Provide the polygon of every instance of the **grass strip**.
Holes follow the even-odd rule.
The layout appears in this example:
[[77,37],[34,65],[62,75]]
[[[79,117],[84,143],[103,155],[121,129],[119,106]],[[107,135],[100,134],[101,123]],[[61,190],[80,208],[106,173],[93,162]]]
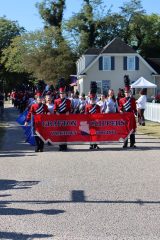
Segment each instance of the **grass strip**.
[[142,133],[146,135],[148,135],[156,137],[160,139],[160,123],[148,121],[146,121],[146,126],[139,126],[137,127],[137,131],[138,133]]

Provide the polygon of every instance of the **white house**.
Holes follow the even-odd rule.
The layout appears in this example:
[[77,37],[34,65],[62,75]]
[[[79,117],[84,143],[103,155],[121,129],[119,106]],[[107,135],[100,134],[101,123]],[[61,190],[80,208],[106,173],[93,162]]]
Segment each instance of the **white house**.
[[[159,70],[156,69],[155,65],[152,60],[147,61],[132,48],[125,43],[119,38],[115,38],[108,44],[102,49],[97,49],[93,48],[89,49],[78,59],[77,64],[77,79],[78,77],[77,85],[79,92],[87,94],[90,90],[90,81],[96,81],[98,86],[98,94],[106,93],[110,87],[116,94],[119,88],[124,88],[124,75],[128,75],[132,83],[142,76],[152,83],[155,83],[157,86],[157,90],[160,91],[160,64],[159,66]],[[148,89],[148,95],[150,96],[155,95],[155,89]]]

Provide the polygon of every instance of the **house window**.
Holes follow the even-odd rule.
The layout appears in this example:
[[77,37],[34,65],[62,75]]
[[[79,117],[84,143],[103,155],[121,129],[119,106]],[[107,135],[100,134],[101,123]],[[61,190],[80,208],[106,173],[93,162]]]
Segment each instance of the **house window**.
[[129,56],[131,57],[127,57],[127,70],[135,70],[135,57]]
[[101,56],[99,59],[99,70],[108,70],[108,71],[116,69],[115,68],[115,60],[114,56]]
[[111,87],[111,81],[109,80],[102,80],[102,94],[107,95],[108,93],[108,91]]
[[97,83],[97,94],[101,94],[102,92],[102,81],[96,81]]
[[111,70],[111,57],[107,56],[109,57],[103,57],[103,70]]
[[111,84],[110,80],[103,80],[101,81],[96,81],[97,83],[97,94],[103,94],[107,95],[108,94],[108,90],[112,87],[110,86]]
[[123,70],[128,70],[130,71],[139,70],[139,57],[137,56],[124,56],[123,59]]

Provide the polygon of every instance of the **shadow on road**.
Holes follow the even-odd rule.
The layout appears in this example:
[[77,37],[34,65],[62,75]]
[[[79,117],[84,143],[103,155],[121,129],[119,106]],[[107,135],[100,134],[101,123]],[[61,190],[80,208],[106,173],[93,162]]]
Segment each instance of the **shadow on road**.
[[[9,208],[6,206],[15,202],[13,201],[0,201],[0,215],[20,215],[37,214],[54,215],[58,214],[63,213],[66,211],[56,209],[52,209],[34,210],[25,209],[13,208]],[[35,185],[39,183],[39,181],[25,181],[7,180],[0,180],[0,191],[11,190],[27,189],[33,187],[31,186]],[[11,195],[0,195],[1,196],[6,197]],[[19,201],[19,203],[24,203],[24,201]]]
[[19,181],[13,180],[1,179],[0,182],[0,191],[15,189],[17,190],[18,189],[23,189],[30,188],[34,185],[38,184],[40,182],[38,181]]
[[25,234],[21,233],[9,232],[0,232],[0,239],[4,239],[17,240],[31,240],[36,238],[37,239],[46,238],[53,237],[53,235],[43,234]]
[[[21,200],[5,201],[1,201],[0,204],[0,208],[1,206],[1,205],[6,206],[6,205],[19,203],[24,204],[33,204],[46,205],[51,204],[72,203],[84,203],[89,204],[87,203],[96,204],[137,204],[143,206],[141,205],[150,204],[160,204],[160,200],[156,201],[152,200],[146,200],[138,199],[138,198],[134,200],[120,200],[122,199],[116,200],[108,200],[110,199],[102,200],[87,200],[85,194],[86,193],[82,190],[72,190],[71,193],[71,199],[69,200],[50,200],[46,201],[40,200]],[[36,213],[51,214],[56,214],[64,212],[65,211],[52,209],[50,210],[42,210],[38,211],[28,210],[24,210],[25,211],[21,213],[23,214],[31,214]],[[13,209],[14,215],[20,210],[22,210],[24,209]],[[0,209],[0,216],[3,213]]]
[[20,215],[18,216],[23,215],[39,214],[50,215],[55,215],[60,214],[66,212],[63,210],[55,209],[51,209],[35,210],[24,209],[16,208],[9,208],[5,206],[9,203],[4,201],[2,202],[0,202],[0,215]]
[[121,147],[101,147],[101,145],[99,145],[100,149],[91,149],[93,150],[85,149],[77,149],[79,148],[74,149],[68,148],[68,150],[66,153],[67,155],[67,152],[69,153],[72,152],[96,152],[111,151],[120,151],[118,152],[124,151],[122,152],[127,151],[143,151],[156,150],[160,150],[160,146],[145,146],[147,147],[141,146],[139,146],[135,145],[138,147],[134,148],[130,148],[130,147],[124,149]]

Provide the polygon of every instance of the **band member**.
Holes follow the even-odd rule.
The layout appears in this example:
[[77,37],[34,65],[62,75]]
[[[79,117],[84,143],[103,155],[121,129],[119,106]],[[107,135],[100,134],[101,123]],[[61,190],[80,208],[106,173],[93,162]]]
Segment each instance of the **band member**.
[[80,95],[80,103],[79,108],[80,114],[84,114],[85,112],[85,110],[86,100],[84,92],[81,97]]
[[[65,82],[64,78],[61,78],[59,81],[59,93],[60,97],[54,101],[54,113],[58,114],[57,115],[61,114],[65,114],[68,115],[71,111],[71,102],[66,96],[65,86]],[[59,146],[59,151],[67,151],[67,144],[62,144],[60,145]]]
[[80,113],[80,108],[79,110],[80,104],[79,92],[77,90],[72,101],[72,106],[73,110],[72,108],[72,113],[76,114]]
[[117,104],[119,105],[119,101],[120,99],[125,97],[124,90],[124,89],[119,88],[116,100],[117,100]]
[[102,111],[102,112],[107,113],[114,113],[118,112],[118,106],[114,93],[113,89],[109,89],[108,91],[108,95],[103,106]]
[[[38,96],[37,98],[37,102],[32,105],[31,106],[26,118],[25,126],[27,126],[29,121],[30,121],[32,117],[33,119],[33,131],[34,129],[34,115],[43,114],[47,114],[49,111],[47,105],[42,103],[42,97]],[[44,143],[42,139],[38,136],[37,136],[34,131],[35,137],[36,146],[35,148],[35,152],[43,152],[44,147]]]
[[[101,108],[98,104],[97,106],[96,90],[97,92],[97,83],[95,82],[91,82],[91,86],[90,97],[89,95],[90,99],[90,100],[88,104],[86,104],[85,109],[85,113],[88,114],[92,114],[99,113],[101,112]],[[99,149],[99,146],[96,144],[90,144],[90,148],[91,150],[94,149]]]
[[50,113],[53,114],[54,112],[54,105],[52,101],[52,96],[50,95],[46,95],[45,98],[46,104]]
[[104,112],[104,109],[106,98],[104,94],[101,94],[99,101],[97,102],[97,106],[98,104],[101,108],[101,112]]
[[[137,115],[136,102],[135,98],[132,95],[131,97],[130,85],[130,81],[128,75],[126,75],[124,76],[125,90],[125,97],[120,99],[119,102],[119,109],[120,113],[127,112],[132,112],[136,115]],[[130,136],[130,147],[134,148],[136,147],[135,144],[135,128],[134,130]],[[127,148],[128,144],[128,138],[124,141],[123,148]],[[136,129],[136,125],[135,123],[135,127]]]

